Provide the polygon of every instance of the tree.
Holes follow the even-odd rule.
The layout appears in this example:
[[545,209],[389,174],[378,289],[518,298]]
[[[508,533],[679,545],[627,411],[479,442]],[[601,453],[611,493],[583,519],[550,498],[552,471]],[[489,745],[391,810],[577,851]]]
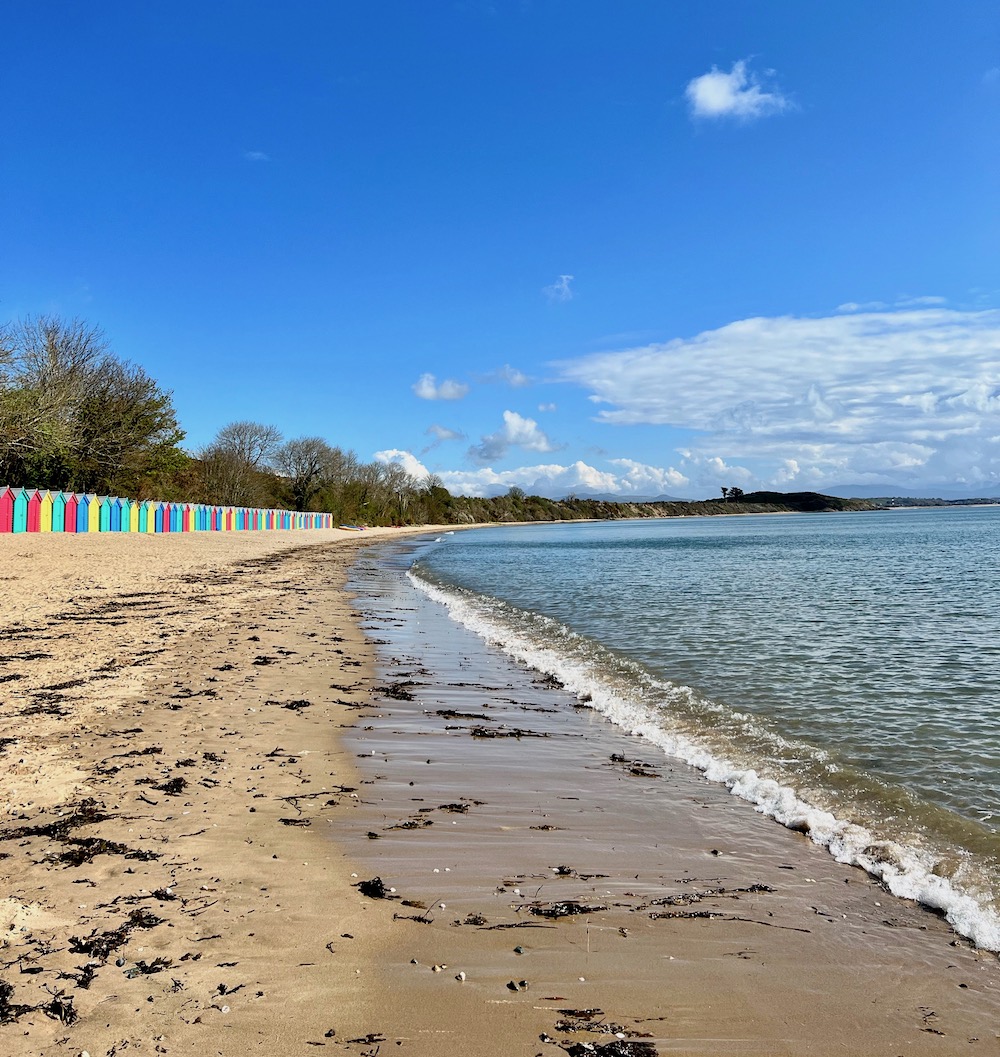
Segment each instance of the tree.
[[729,488],[729,498],[734,501],[739,501],[745,494],[743,489],[735,486]]
[[168,474],[176,473],[188,460],[179,445],[184,436],[178,425],[169,392],[164,392],[141,368],[114,356],[102,331],[79,320],[66,322],[54,317],[36,317],[10,325],[0,333],[0,477],[12,483],[69,491],[87,491],[139,496]]
[[288,441],[274,452],[274,466],[283,479],[283,483],[295,510],[304,511],[332,478],[338,464],[337,453],[326,441],[319,437],[303,437]]
[[257,506],[272,501],[273,478],[269,473],[271,461],[282,439],[280,431],[274,426],[244,420],[231,423],[221,429],[210,444],[200,451],[203,499],[208,502],[234,506]]
[[721,490],[723,501],[728,501],[730,493],[730,489],[726,486],[722,486]]

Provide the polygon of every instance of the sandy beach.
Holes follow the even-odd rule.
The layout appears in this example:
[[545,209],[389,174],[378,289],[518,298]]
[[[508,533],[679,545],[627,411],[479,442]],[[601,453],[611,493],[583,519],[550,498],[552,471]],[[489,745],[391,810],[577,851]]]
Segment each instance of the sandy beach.
[[835,1054],[917,1055],[995,1052],[1000,1038],[1000,975],[996,956],[975,950],[932,913],[894,899],[859,871],[839,865],[817,847],[614,729],[553,682],[515,668],[424,603],[390,591],[373,550],[351,574],[361,618],[343,585],[361,549],[394,533],[332,532],[161,536],[0,536],[4,615],[0,661],[0,877],[0,1053],[21,1055],[238,1054],[476,1055]]

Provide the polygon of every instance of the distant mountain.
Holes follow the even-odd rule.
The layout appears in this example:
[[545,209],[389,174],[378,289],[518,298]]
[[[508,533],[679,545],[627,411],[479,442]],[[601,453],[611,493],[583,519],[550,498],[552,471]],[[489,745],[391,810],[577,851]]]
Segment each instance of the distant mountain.
[[580,490],[571,494],[578,498],[606,502],[648,503],[659,502],[686,502],[690,501],[681,498],[664,494],[656,496],[649,496],[615,493],[603,493]]

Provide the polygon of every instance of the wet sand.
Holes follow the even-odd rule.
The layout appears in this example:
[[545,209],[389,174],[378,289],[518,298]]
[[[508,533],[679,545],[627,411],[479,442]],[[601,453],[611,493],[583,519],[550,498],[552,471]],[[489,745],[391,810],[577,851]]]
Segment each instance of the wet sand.
[[387,1039],[402,1038],[415,1054],[595,1053],[616,1054],[948,1054],[996,1050],[1000,1036],[1000,973],[996,956],[975,950],[929,910],[896,899],[860,870],[840,865],[803,835],[785,829],[636,737],[629,737],[541,672],[519,669],[393,573],[365,560],[354,577],[369,633],[380,646],[381,702],[345,738],[356,749],[366,802],[343,838],[374,875],[395,891],[380,911],[386,925],[375,978],[392,1001],[375,1019]]
[[380,595],[360,631],[342,585],[359,546],[375,537],[334,532],[162,537],[0,537],[4,616],[0,654],[0,931],[0,1052],[8,1054],[301,1054],[317,1049],[362,1055],[668,1054],[947,1054],[995,1051],[1000,1030],[997,957],[972,950],[931,913],[895,900],[864,876],[619,732],[556,686],[491,654],[366,552],[355,575],[363,593]]

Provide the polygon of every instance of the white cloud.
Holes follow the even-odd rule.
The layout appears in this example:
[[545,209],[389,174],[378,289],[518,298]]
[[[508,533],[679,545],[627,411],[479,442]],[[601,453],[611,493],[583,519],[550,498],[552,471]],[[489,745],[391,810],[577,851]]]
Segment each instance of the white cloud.
[[[528,493],[559,498],[571,493],[612,493],[627,499],[630,495],[649,494],[636,488],[632,468],[642,465],[624,460],[626,473],[622,474],[602,470],[578,460],[566,465],[558,463],[531,465],[498,472],[489,467],[474,471],[441,471],[439,475],[446,487],[455,494],[480,496],[501,494],[516,484]],[[647,467],[652,477],[673,472]]]
[[519,370],[506,363],[502,368],[495,372],[490,376],[490,380],[506,383],[512,387],[517,388],[528,386],[531,383],[529,377]]
[[596,417],[605,423],[665,425],[693,433],[678,470],[701,484],[729,474],[728,484],[740,479],[740,468],[768,487],[794,478],[800,486],[869,481],[922,485],[953,483],[959,476],[994,489],[1000,484],[1000,454],[987,438],[995,435],[1000,408],[1000,310],[965,312],[936,307],[891,312],[860,312],[814,319],[788,317],[747,319],[686,339],[615,352],[592,355],[558,365],[563,378],[590,389],[592,402],[605,406]]
[[[714,66],[710,72],[694,78],[686,86],[685,93],[693,116],[699,118],[717,118],[732,117],[742,120],[752,120],[791,108],[791,102],[775,88],[766,91],[761,77],[748,71],[746,59],[734,63],[731,71],[727,73]],[[766,71],[765,77],[773,77],[773,71]]]
[[254,150],[249,150],[243,152],[243,157],[247,160],[255,162],[259,162],[270,161],[270,156],[263,152]]
[[412,387],[413,392],[421,399],[432,400],[455,400],[463,398],[469,391],[468,385],[447,379],[438,384],[433,374],[424,372]]
[[557,303],[564,303],[573,299],[574,293],[570,286],[575,277],[574,275],[564,274],[559,276],[556,282],[543,288],[543,292],[550,301]]
[[894,303],[894,307],[899,308],[924,307],[942,305],[946,303],[946,298],[938,296],[917,296],[901,298]]
[[374,457],[376,461],[386,465],[400,465],[410,476],[419,481],[430,476],[430,471],[410,452],[398,449],[386,449],[375,453]]
[[468,452],[469,457],[478,464],[483,465],[502,459],[511,447],[517,447],[527,450],[541,452],[551,452],[557,450],[557,446],[553,444],[533,419],[524,417],[513,411],[505,410],[503,414],[504,425],[499,430],[491,434],[483,436],[480,443],[471,447]]
[[538,412],[553,412],[557,410],[557,404],[549,402],[551,403],[542,403],[538,405]]
[[611,490],[638,495],[663,494],[670,490],[683,488],[690,484],[689,478],[673,467],[667,468],[655,467],[625,458],[609,459],[611,465],[618,467],[623,471],[619,476],[619,487]]
[[[633,496],[646,496],[680,488],[688,483],[687,478],[676,470],[646,465],[629,459],[609,460],[613,470],[602,470],[578,459],[568,464],[548,463],[529,465],[502,471],[486,468],[474,470],[440,470],[435,474],[453,494],[481,496],[502,494],[515,484],[529,493],[559,498],[568,494],[607,493],[618,496],[624,501]],[[379,463],[399,465],[417,480],[424,480],[431,472],[416,456],[406,450],[388,449],[376,453],[374,457]],[[731,474],[725,480],[729,483],[736,478]]]
[[436,442],[465,439],[465,434],[434,423],[425,432],[434,437]]

